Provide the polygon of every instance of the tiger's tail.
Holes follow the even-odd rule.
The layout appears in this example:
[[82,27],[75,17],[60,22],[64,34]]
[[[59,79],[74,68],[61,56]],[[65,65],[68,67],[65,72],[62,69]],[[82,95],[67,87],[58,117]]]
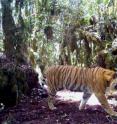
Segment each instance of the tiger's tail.
[[48,91],[47,80],[45,76],[41,76],[39,80],[39,82],[42,88]]
[[40,79],[39,77],[39,82],[40,88],[38,89],[39,93],[39,94],[41,97],[42,98],[47,98],[48,96],[48,89],[46,83],[46,78],[42,77]]

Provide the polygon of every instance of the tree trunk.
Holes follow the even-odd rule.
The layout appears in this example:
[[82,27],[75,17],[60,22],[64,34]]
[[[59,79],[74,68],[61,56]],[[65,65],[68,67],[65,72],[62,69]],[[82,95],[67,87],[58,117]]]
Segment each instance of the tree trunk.
[[16,27],[14,20],[12,16],[12,12],[10,4],[11,4],[10,0],[3,0],[1,1],[2,7],[2,23],[5,40],[4,38],[4,52],[6,56],[7,57],[11,60],[14,60],[18,62],[16,63],[20,63],[27,64],[27,58],[25,52],[26,54],[27,49],[26,45],[23,41],[23,34],[21,28],[22,27]]
[[89,46],[89,42],[86,40],[84,40],[85,50],[86,51],[85,54],[85,61],[84,61],[86,66],[89,67],[91,64],[91,59],[90,61],[91,57],[91,48]]

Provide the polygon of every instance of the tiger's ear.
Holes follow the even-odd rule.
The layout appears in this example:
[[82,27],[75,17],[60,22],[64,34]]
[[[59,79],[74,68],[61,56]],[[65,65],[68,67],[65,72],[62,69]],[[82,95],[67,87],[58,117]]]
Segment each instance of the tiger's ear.
[[104,78],[106,81],[110,81],[114,78],[116,73],[114,71],[106,70],[104,73]]

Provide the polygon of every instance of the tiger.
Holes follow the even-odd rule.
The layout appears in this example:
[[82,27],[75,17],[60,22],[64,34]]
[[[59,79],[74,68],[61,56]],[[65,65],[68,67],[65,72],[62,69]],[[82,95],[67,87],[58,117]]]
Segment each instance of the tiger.
[[[50,66],[45,72],[46,82],[48,89],[48,96],[47,100],[48,102],[48,106],[50,110],[55,110],[56,108],[54,105],[54,99],[57,92],[57,91],[65,89],[77,92],[77,91],[82,92],[83,92],[83,96],[80,102],[79,109],[80,110],[85,109],[86,105],[86,104],[93,92],[101,104],[103,109],[110,115],[113,116],[117,116],[117,112],[114,111],[110,106],[105,95],[107,87],[111,87],[109,86],[113,84],[111,83],[117,84],[116,72],[112,70],[103,68],[101,67],[96,67],[90,68],[80,67],[68,65],[53,65],[55,66]],[[117,85],[114,86],[117,87]]]

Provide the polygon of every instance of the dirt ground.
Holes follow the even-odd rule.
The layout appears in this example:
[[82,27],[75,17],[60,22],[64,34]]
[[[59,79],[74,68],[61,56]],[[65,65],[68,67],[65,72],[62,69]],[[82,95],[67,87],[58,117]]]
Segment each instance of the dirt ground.
[[[21,101],[17,106],[7,109],[6,109],[1,112],[0,113],[0,124],[117,124],[117,119],[114,119],[108,116],[104,111],[100,105],[92,105],[94,106],[87,105],[85,110],[80,111],[78,110],[78,106],[80,102],[77,102],[61,101],[57,99],[56,100],[56,104],[57,110],[51,111],[48,109],[47,105],[46,98],[41,98],[37,95],[32,95],[29,97],[23,97]],[[114,108],[117,112],[117,107],[115,107]]]

